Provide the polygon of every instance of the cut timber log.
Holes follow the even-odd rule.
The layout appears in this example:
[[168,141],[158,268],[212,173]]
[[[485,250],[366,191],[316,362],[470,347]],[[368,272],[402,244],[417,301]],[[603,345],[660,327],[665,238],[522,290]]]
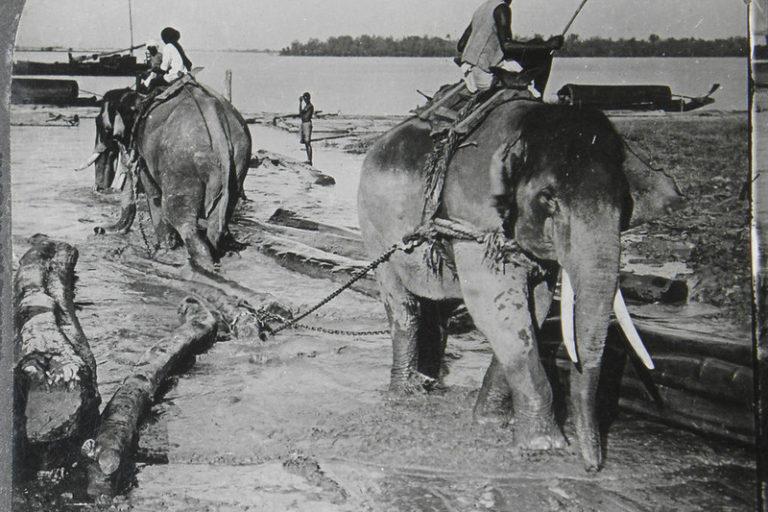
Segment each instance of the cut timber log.
[[[734,340],[701,332],[690,331],[681,326],[678,330],[660,327],[657,322],[635,320],[635,324],[657,368],[651,372],[628,359],[626,344],[619,328],[614,325],[609,330],[607,347],[614,357],[605,357],[606,370],[619,376],[617,381],[611,386],[618,395],[618,405],[623,409],[649,416],[675,426],[740,442],[747,442],[754,437],[753,402],[753,370],[748,355],[750,348],[749,340],[739,345]],[[557,354],[558,366],[566,372],[572,371],[573,366],[562,348],[559,317],[550,317],[545,322],[540,333],[544,353]]]
[[336,183],[333,177],[322,172],[316,168],[303,162],[281,155],[264,150],[259,150],[256,155],[251,158],[249,165],[252,168],[258,168],[266,165],[270,165],[279,169],[288,171],[293,170],[301,175],[300,171],[306,172],[309,176],[312,184],[323,186],[330,186]]
[[[313,248],[302,243],[265,232],[258,234],[257,244],[259,251],[275,259],[277,263],[289,269],[312,277],[329,279],[340,284],[347,282],[366,266],[367,262],[355,260]],[[351,288],[356,291],[374,297],[378,296],[378,287],[372,273],[354,283]]]
[[198,300],[188,296],[182,303],[179,310],[183,323],[168,337],[161,340],[144,354],[136,365],[134,374],[126,378],[105,408],[96,439],[87,441],[83,446],[83,451],[91,460],[88,469],[88,495],[95,497],[112,495],[121,482],[121,468],[134,445],[140,422],[148,410],[162,382],[179,367],[179,363],[209,347],[216,340],[217,323],[212,313]]
[[75,312],[74,297],[75,266],[78,258],[78,250],[68,244],[51,240],[44,235],[35,235],[29,241],[32,246],[21,259],[14,280],[14,302],[16,357],[15,363],[17,383],[17,440],[25,445],[23,451],[27,469],[61,467],[77,458],[77,445],[94,430],[98,417],[99,395],[96,385],[96,363]]
[[277,208],[268,221],[270,223],[303,230],[314,231],[318,231],[351,239],[355,239],[359,247],[363,247],[362,240],[359,231],[347,228],[331,225],[300,217],[293,211],[281,208]]
[[364,261],[369,258],[360,239],[329,233],[322,229],[311,230],[299,229],[282,225],[249,220],[247,223],[264,232],[299,242],[311,247],[333,254],[357,260]]

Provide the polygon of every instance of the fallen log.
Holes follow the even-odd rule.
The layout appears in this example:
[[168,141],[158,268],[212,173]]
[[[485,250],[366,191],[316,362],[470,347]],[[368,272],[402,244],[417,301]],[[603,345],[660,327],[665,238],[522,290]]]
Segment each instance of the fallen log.
[[324,186],[334,185],[336,183],[333,177],[322,172],[316,168],[303,162],[281,155],[264,150],[260,150],[250,160],[249,167],[254,168],[258,168],[265,165],[270,165],[281,170],[290,170],[299,173],[303,171],[309,174],[313,184]]
[[295,212],[287,209],[277,208],[268,221],[269,223],[304,230],[313,231],[317,231],[350,239],[355,241],[356,246],[360,251],[364,251],[364,249],[360,233],[358,230],[351,229],[323,223],[298,216]]
[[97,387],[95,359],[75,313],[74,295],[75,267],[78,257],[78,250],[67,243],[50,240],[46,235],[35,235],[29,241],[32,246],[20,260],[14,279],[14,311],[16,354],[15,369],[17,400],[16,408],[18,430],[15,434],[27,469],[63,467],[77,458],[77,445],[92,432],[96,425],[100,398]]
[[271,223],[266,223],[248,219],[247,224],[267,233],[293,240],[323,251],[352,259],[364,261],[369,258],[359,238],[352,238],[327,232],[323,230],[305,230]]
[[183,323],[169,336],[161,340],[144,354],[136,364],[134,374],[125,379],[104,410],[97,436],[83,444],[82,452],[91,460],[88,466],[88,495],[94,497],[111,496],[122,483],[122,475],[120,469],[126,467],[131,450],[135,446],[137,430],[164,380],[179,367],[181,362],[206,349],[216,341],[217,323],[212,313],[197,299],[188,296],[181,304],[179,311]]
[[[618,376],[611,385],[606,386],[611,394],[615,394],[621,409],[639,413],[678,427],[743,443],[747,442],[754,437],[753,402],[753,370],[749,356],[750,344],[748,338],[741,341],[686,329],[682,326],[677,330],[658,326],[659,322],[641,321],[636,319],[635,324],[657,367],[652,372],[631,361],[620,329],[614,324],[609,331],[607,350],[613,355],[604,359],[604,372]],[[539,331],[543,357],[556,357],[558,366],[564,375],[574,368],[562,346],[559,317],[550,316]],[[718,351],[712,348],[725,346],[730,348]]]
[[[313,248],[302,243],[265,232],[257,234],[258,240],[255,244],[261,252],[273,258],[280,265],[297,272],[317,278],[325,278],[340,284],[347,282],[366,266],[367,262],[352,259]],[[372,272],[352,285],[352,289],[361,293],[374,297],[378,296],[378,288]]]

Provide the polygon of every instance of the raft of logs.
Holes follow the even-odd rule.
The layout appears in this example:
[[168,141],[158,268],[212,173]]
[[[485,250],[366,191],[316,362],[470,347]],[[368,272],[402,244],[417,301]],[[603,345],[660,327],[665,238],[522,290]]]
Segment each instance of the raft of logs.
[[54,241],[43,235],[35,235],[29,241],[31,247],[20,260],[14,279],[15,363],[14,438],[20,478],[31,476],[25,473],[37,470],[50,470],[72,464],[77,458],[77,446],[97,425],[100,398],[97,387],[95,359],[76,315],[74,297],[75,267],[78,257],[78,250],[67,243]]
[[[695,315],[687,319],[683,313],[688,297],[686,281],[622,272],[619,279],[622,292],[629,302],[634,321],[656,364],[655,371],[647,371],[623,350],[626,345],[619,330],[612,328],[607,341],[614,372],[619,372],[615,388],[621,392],[615,398],[620,408],[654,418],[676,426],[745,443],[751,443],[754,436],[751,342],[748,335],[725,334],[713,327],[714,322]],[[260,230],[254,245],[281,265],[312,277],[326,278],[338,283],[344,282],[364,268],[374,255],[366,255],[359,232],[302,218],[287,210],[278,210],[266,223],[253,223]],[[552,314],[541,328],[542,353],[555,358],[562,374],[572,366],[563,351],[558,317]],[[462,332],[473,328],[469,315],[461,308],[448,325],[451,332]],[[378,288],[371,273],[356,283],[352,289],[370,296],[378,296]],[[556,312],[560,309],[554,304],[550,311]]]

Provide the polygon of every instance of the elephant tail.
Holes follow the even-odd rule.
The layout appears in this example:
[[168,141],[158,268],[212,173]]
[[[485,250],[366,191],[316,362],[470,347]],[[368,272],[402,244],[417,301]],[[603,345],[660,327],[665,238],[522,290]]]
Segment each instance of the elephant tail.
[[205,208],[205,216],[207,220],[207,237],[213,248],[217,248],[226,232],[230,213],[232,209],[230,203],[238,198],[236,170],[233,145],[230,127],[226,113],[217,99],[200,88],[195,87],[190,90],[192,98],[200,111],[210,139],[211,150],[214,155],[213,161],[218,163],[218,179],[214,179],[214,172],[209,177],[209,182],[206,189]]

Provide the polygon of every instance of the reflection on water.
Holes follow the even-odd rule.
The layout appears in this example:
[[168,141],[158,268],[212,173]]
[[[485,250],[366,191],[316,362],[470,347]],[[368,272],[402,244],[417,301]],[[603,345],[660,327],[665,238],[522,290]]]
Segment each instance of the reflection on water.
[[[358,114],[403,114],[424,102],[416,89],[432,94],[440,85],[459,80],[458,69],[449,58],[397,58],[283,57],[268,54],[196,51],[189,54],[195,65],[204,67],[197,78],[216,89],[223,90],[225,70],[233,70],[233,103],[243,112],[278,112],[293,111],[298,108],[298,97],[305,91],[311,91],[316,108],[328,112],[340,112]],[[548,99],[553,100],[558,89],[568,82],[587,84],[668,84],[676,94],[697,95],[705,93],[714,82],[723,85],[715,96],[716,102],[711,108],[726,110],[747,110],[747,60],[743,58],[567,58],[555,60],[547,92]],[[81,89],[101,93],[112,88],[129,86],[134,81],[129,77],[77,77]],[[15,59],[66,60],[66,54],[18,52]]]

